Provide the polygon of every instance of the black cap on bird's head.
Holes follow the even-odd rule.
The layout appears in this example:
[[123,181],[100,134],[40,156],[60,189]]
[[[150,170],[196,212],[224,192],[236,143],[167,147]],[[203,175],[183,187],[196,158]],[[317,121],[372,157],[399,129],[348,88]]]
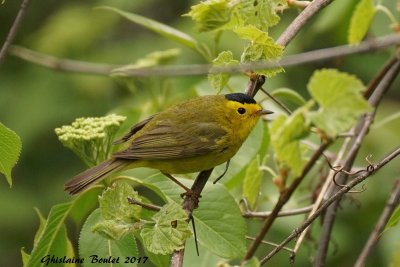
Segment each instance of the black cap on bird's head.
[[230,93],[232,94],[227,94],[226,93],[225,98],[229,100],[238,102],[242,104],[255,104],[256,102],[253,98],[245,94],[241,93]]
[[[231,101],[235,101],[244,105],[245,104],[257,104],[255,100],[251,97],[245,94],[241,93],[232,93],[230,94],[226,94],[225,97],[226,99]],[[260,115],[272,114],[274,112],[267,110],[262,109],[256,112]]]

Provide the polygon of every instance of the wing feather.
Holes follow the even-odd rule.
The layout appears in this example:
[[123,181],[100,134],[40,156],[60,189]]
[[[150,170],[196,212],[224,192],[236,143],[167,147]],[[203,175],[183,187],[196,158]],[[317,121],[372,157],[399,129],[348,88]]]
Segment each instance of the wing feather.
[[153,119],[156,114],[155,114],[144,120],[138,123],[131,127],[130,131],[125,135],[121,138],[113,142],[114,145],[119,144],[125,143],[127,141],[137,132],[143,128],[147,123]]
[[204,122],[200,123],[186,123],[183,125],[178,126],[174,125],[173,127],[165,123],[158,125],[144,134],[132,140],[131,145],[125,150],[115,153],[113,156],[117,158],[128,159],[142,159],[146,160],[163,159],[175,159],[203,155],[219,151],[221,141],[227,138],[227,131],[214,122]]

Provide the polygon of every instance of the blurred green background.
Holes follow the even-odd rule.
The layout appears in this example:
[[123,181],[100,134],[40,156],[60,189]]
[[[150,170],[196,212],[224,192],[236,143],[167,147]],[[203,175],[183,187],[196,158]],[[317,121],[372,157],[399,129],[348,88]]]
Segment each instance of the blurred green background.
[[[33,239],[38,226],[38,218],[33,208],[37,206],[46,216],[52,205],[69,200],[69,196],[62,190],[64,182],[85,167],[76,156],[62,146],[54,133],[54,128],[71,123],[76,117],[101,116],[112,111],[129,111],[132,116],[127,125],[174,102],[195,95],[195,85],[205,80],[207,76],[141,79],[126,79],[62,72],[41,67],[9,55],[0,67],[0,121],[13,130],[21,137],[23,144],[21,157],[13,173],[13,187],[9,188],[4,178],[0,180],[0,266],[21,266],[20,250],[23,246],[27,252],[31,252]],[[212,45],[212,34],[198,34],[191,19],[180,16],[188,12],[194,1],[179,1],[167,2],[159,0],[135,1],[126,0],[60,1],[32,1],[14,43],[56,57],[113,64],[129,64],[154,51],[180,48],[180,53],[171,64],[182,64],[207,63],[192,51],[133,24],[108,11],[93,9],[97,6],[108,5],[146,16],[177,28]],[[350,200],[345,201],[334,230],[335,256],[330,251],[329,266],[352,265],[381,211],[394,179],[400,177],[396,161],[369,180],[366,193],[352,195]],[[288,47],[286,54],[345,44],[350,16],[356,0],[337,1],[313,19]],[[355,74],[366,83],[392,54],[394,49],[388,49],[383,51],[337,59],[298,67],[287,68],[286,72],[268,80],[265,88],[290,87],[307,97],[306,84],[313,71],[318,68],[333,67]],[[387,152],[399,144],[400,123],[398,119],[388,124],[372,129],[362,149],[358,163],[364,167],[363,156],[373,154],[373,159],[378,160]],[[400,232],[398,228],[383,236],[371,259],[371,265],[388,264],[396,251],[400,251]],[[7,0],[0,7],[0,43],[4,41],[19,8],[20,2]],[[396,81],[379,109],[377,121],[399,111],[400,101],[399,81]],[[269,240],[278,242],[301,222],[297,219],[286,219],[285,223],[276,223]],[[370,36],[380,36],[390,33],[389,20],[379,13],[374,21]],[[224,35],[219,49],[231,49],[238,59],[244,44],[229,35]],[[281,23],[272,30],[271,35],[277,37],[297,14],[296,9],[285,12]],[[298,257],[298,266],[306,266],[315,244],[311,242]],[[273,261],[287,264],[287,255],[282,253]],[[383,1],[394,10],[395,1]],[[258,227],[258,222],[251,222],[250,226]],[[241,77],[244,86],[247,78]],[[245,88],[235,88],[241,92]]]

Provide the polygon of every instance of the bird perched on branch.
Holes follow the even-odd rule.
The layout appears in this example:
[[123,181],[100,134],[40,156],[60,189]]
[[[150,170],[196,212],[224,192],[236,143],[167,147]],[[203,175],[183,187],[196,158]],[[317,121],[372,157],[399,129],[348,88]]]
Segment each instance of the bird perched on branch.
[[158,169],[186,189],[189,190],[173,177],[172,174],[192,173],[207,170],[230,160],[237,152],[252,130],[261,116],[272,112],[264,109],[250,96],[240,93],[233,93],[224,95],[211,95],[198,97],[170,107],[134,125],[126,135],[113,143],[122,145],[120,150],[112,155],[111,158],[77,175],[65,184],[65,190],[72,194],[77,194],[92,184],[112,174],[123,170],[141,167]]

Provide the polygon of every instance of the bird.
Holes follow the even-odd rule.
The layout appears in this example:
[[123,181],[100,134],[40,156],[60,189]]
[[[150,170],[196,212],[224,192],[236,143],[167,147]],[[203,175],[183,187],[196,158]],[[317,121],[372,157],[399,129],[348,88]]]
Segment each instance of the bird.
[[272,111],[264,110],[252,97],[242,93],[231,93],[223,95],[209,95],[197,97],[172,106],[134,125],[128,133],[113,143],[121,146],[119,150],[111,155],[109,159],[76,175],[65,184],[65,190],[72,195],[77,194],[97,182],[113,174],[124,170],[142,167],[157,169],[189,191],[171,175],[178,174],[193,173],[211,169],[230,160],[235,155],[254,127],[261,116],[273,113]]

